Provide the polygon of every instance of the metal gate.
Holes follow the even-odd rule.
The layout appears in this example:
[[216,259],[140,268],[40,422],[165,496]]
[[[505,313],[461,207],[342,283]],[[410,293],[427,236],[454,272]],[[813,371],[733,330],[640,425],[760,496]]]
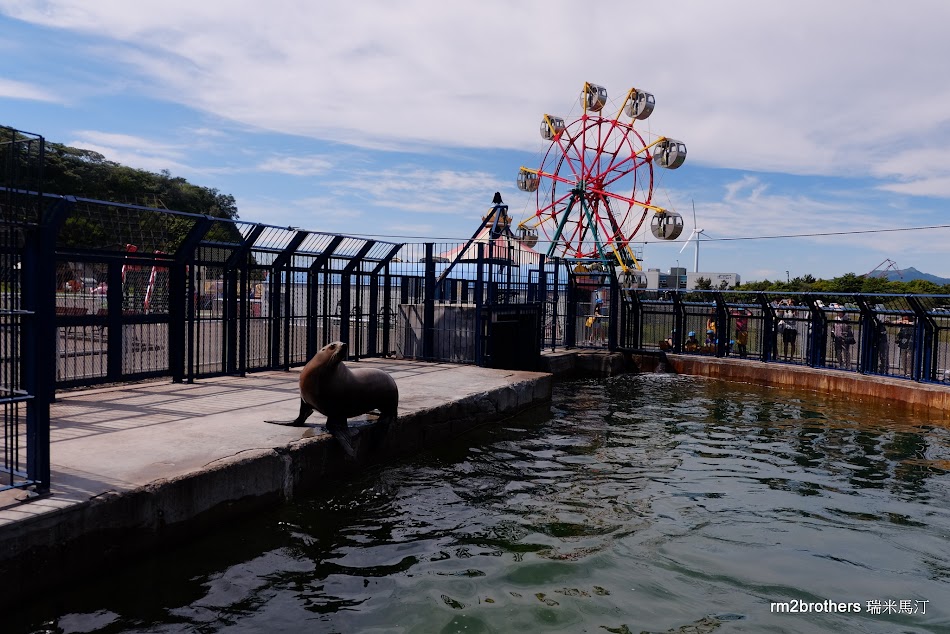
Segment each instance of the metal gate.
[[41,214],[40,195],[45,147],[44,139],[40,136],[0,127],[0,265],[0,403],[3,409],[3,434],[0,440],[0,490],[31,487],[40,493],[48,491],[50,482],[49,451],[49,405],[51,386],[39,380],[36,359],[44,358],[49,343],[50,318],[40,321],[37,315],[52,315],[52,297],[42,292],[43,280],[51,274],[48,255],[42,251],[44,220]]

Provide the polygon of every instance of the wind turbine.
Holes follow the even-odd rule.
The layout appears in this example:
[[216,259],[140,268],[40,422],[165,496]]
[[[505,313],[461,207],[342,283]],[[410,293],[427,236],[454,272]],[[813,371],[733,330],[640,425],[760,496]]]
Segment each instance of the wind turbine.
[[696,215],[694,202],[691,200],[694,220],[694,226],[692,232],[685,242],[679,253],[682,253],[691,240],[695,239],[695,260],[694,264],[696,273],[699,273],[699,244],[700,234],[704,235],[704,230],[697,227]]

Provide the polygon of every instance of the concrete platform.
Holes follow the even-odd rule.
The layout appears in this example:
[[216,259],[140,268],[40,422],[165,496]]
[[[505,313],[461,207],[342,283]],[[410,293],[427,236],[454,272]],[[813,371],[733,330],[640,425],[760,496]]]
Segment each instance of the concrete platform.
[[339,476],[396,455],[426,449],[484,423],[496,421],[550,401],[552,386],[551,374],[496,370],[467,366],[371,358],[357,363],[391,372],[400,391],[398,432],[383,438],[367,416],[350,422],[357,431],[358,453],[356,460],[348,459],[322,426],[325,418],[315,413],[304,428],[266,424],[265,419],[295,419],[299,403],[297,384],[299,371],[255,373],[244,377],[218,377],[191,384],[151,382],[61,394],[51,408],[52,487],[50,496],[21,503],[22,491],[6,491],[0,498],[0,578],[17,582],[0,596],[5,603],[50,583],[60,582],[79,570],[185,537],[211,525],[316,489],[324,478]]

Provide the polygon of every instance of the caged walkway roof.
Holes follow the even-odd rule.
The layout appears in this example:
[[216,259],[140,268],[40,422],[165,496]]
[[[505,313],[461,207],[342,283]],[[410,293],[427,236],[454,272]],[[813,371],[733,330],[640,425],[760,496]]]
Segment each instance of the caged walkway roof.
[[112,258],[184,261],[200,261],[206,263],[222,263],[241,253],[252,254],[254,267],[288,267],[295,270],[307,270],[319,262],[333,270],[359,267],[360,271],[373,270],[392,260],[404,244],[244,221],[156,208],[66,196],[44,195],[56,229],[56,249],[58,253]]

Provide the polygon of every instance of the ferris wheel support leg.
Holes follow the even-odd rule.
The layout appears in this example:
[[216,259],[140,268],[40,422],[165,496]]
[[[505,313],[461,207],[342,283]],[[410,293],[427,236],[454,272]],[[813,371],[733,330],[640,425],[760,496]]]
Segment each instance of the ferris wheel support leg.
[[588,221],[588,225],[593,233],[595,243],[601,260],[605,265],[609,263],[609,259],[604,252],[603,246],[600,239],[597,229],[596,221],[593,214],[582,199],[581,204],[582,210]]
[[553,236],[551,240],[547,255],[548,258],[554,257],[554,251],[557,244],[561,237],[566,222],[575,203],[575,198],[572,196],[565,211],[562,215],[559,221]]

